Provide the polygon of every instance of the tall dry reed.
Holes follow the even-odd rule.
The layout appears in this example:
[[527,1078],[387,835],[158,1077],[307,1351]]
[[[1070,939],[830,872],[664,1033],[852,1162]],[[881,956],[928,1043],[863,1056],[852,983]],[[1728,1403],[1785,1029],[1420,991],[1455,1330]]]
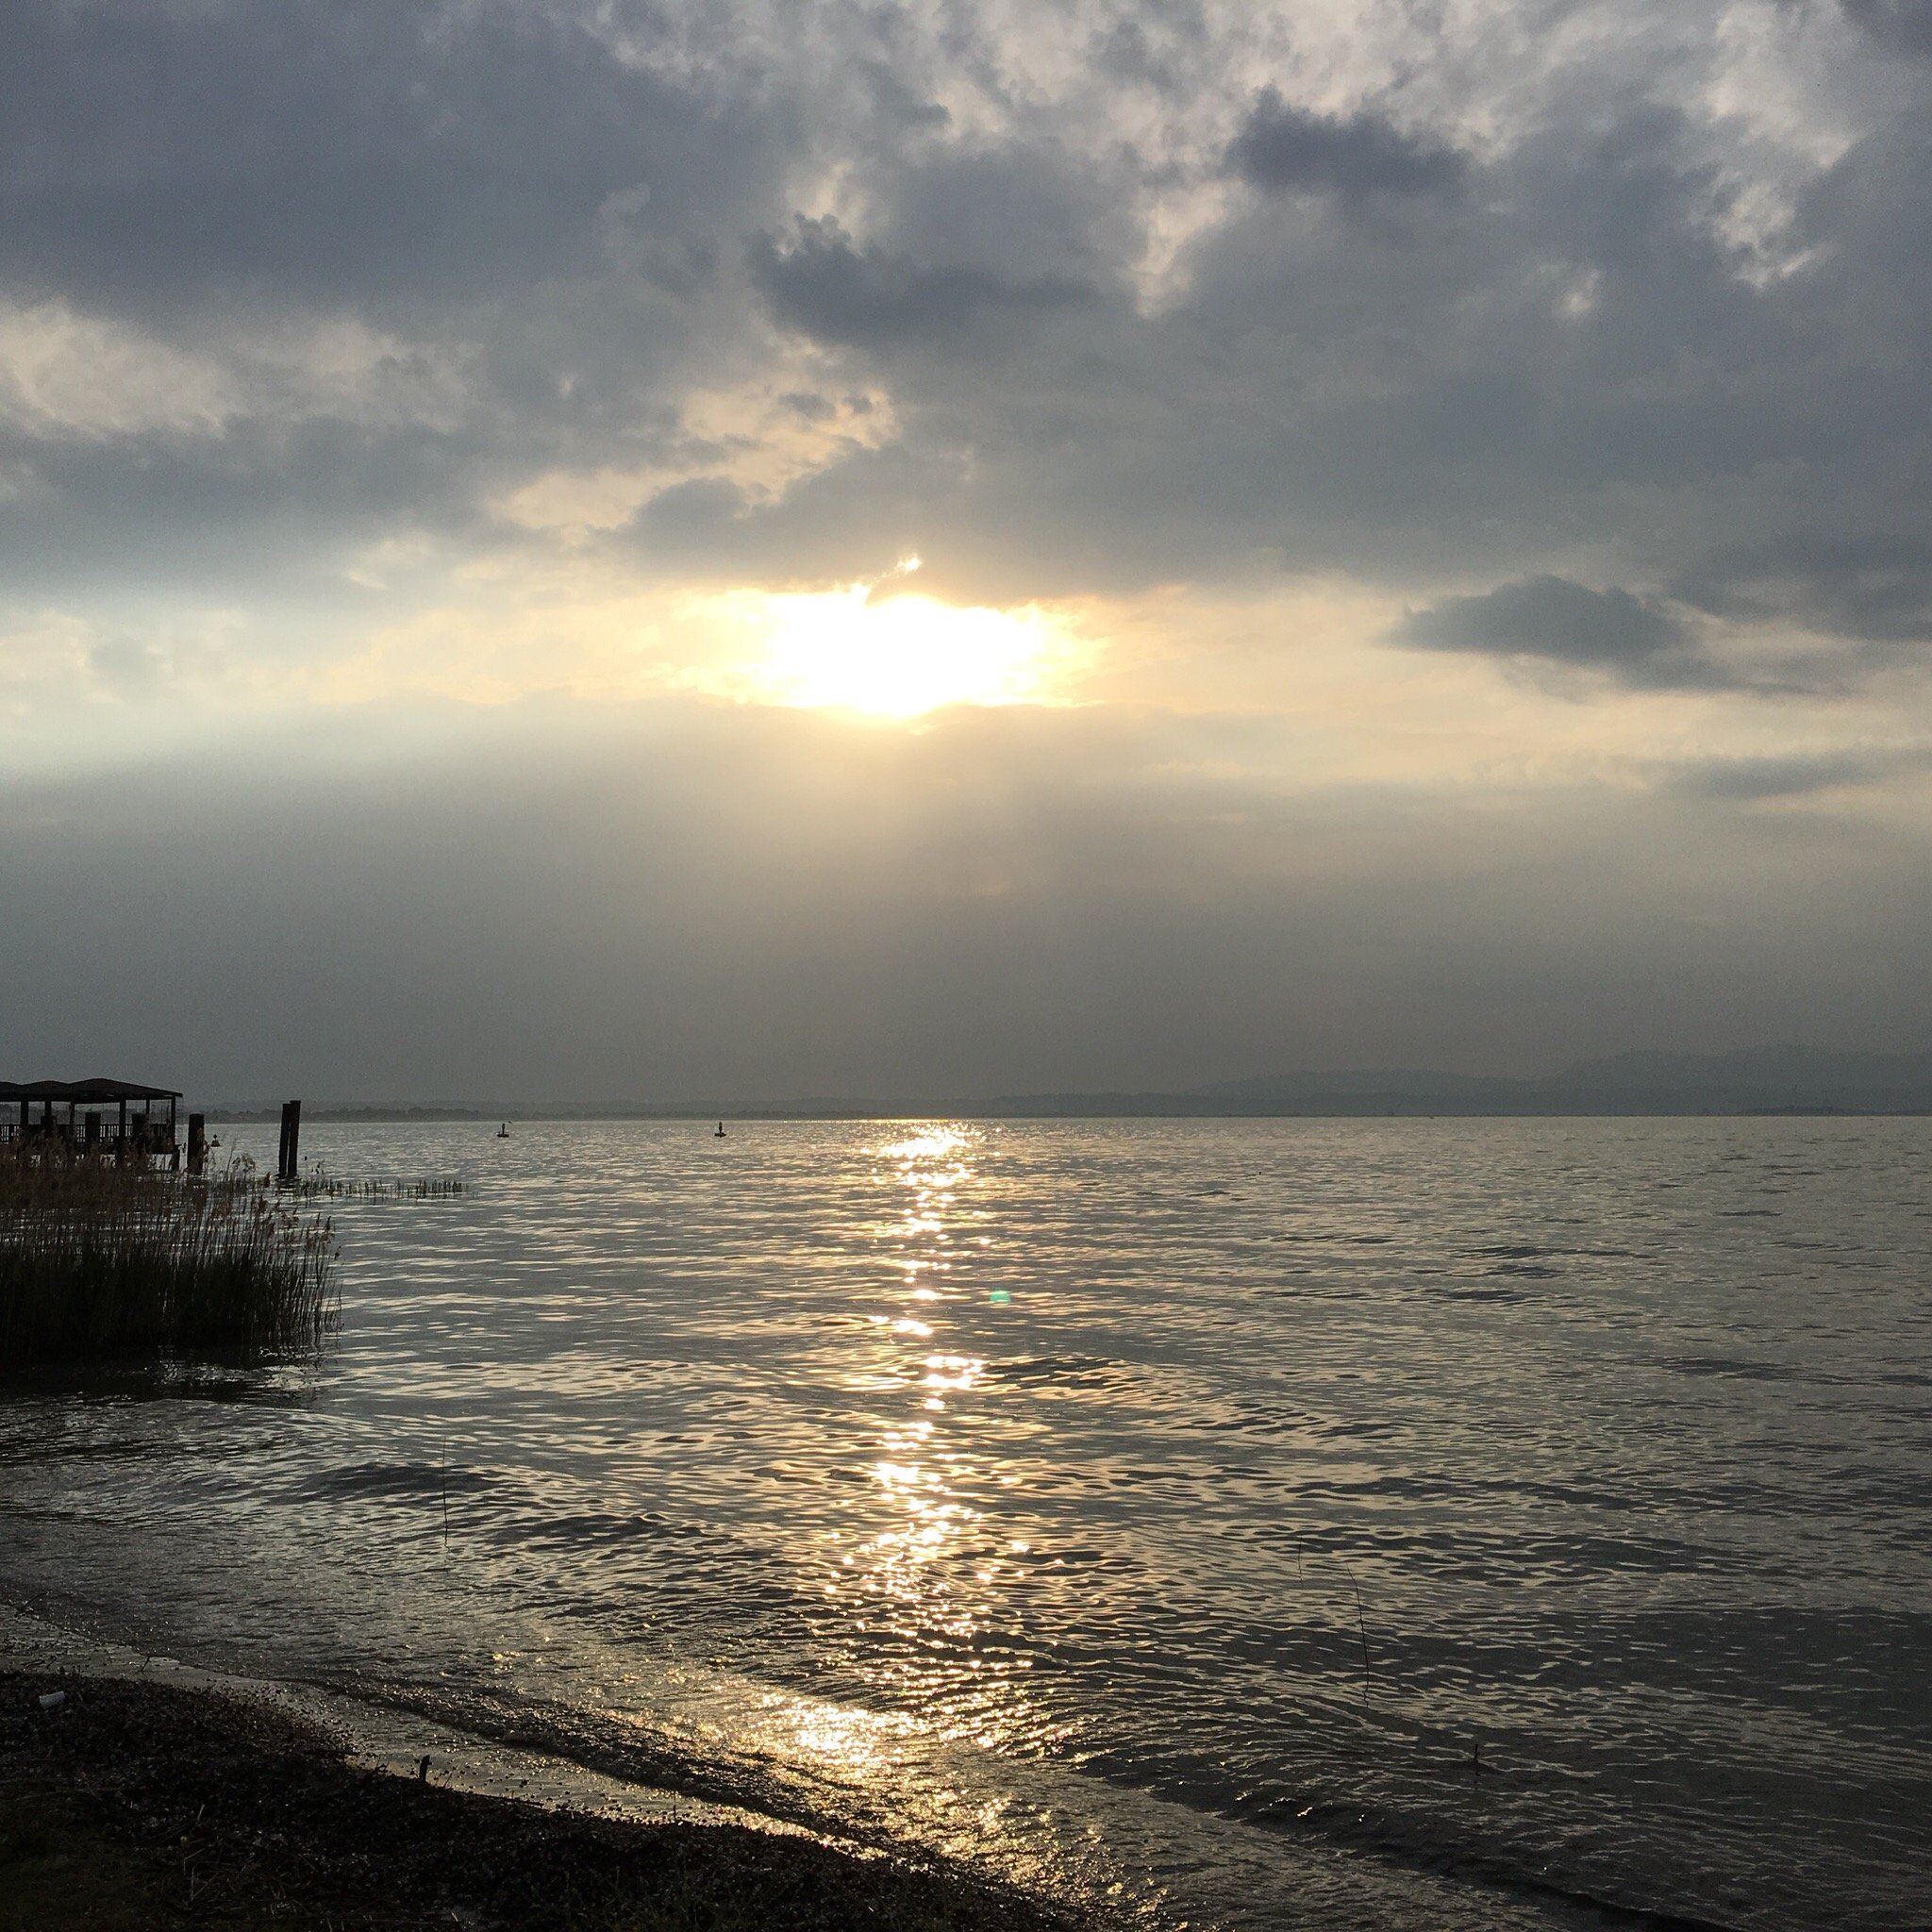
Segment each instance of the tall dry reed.
[[86,1159],[65,1163],[0,1158],[0,1368],[56,1358],[213,1347],[282,1350],[318,1345],[333,1311],[333,1224],[267,1193],[245,1161],[204,1176],[186,1176]]

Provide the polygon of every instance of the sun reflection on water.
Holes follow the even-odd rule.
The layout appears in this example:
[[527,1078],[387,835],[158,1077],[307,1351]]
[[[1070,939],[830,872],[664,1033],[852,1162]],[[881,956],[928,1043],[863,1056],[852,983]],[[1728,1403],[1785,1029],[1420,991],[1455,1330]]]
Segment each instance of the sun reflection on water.
[[774,1697],[770,1701],[790,1732],[792,1744],[822,1766],[860,1783],[871,1781],[895,1767],[898,1757],[893,1746],[912,1727],[910,1719],[818,1700]]
[[853,1382],[877,1395],[873,1435],[859,1449],[865,1482],[848,1528],[833,1541],[837,1557],[823,1592],[851,1619],[854,1655],[874,1693],[947,1736],[996,1745],[1039,1737],[1042,1724],[1014,1682],[1026,1667],[1015,1645],[1001,1641],[1000,1588],[1017,1547],[990,1521],[982,1501],[1007,1485],[977,1444],[973,1426],[991,1381],[989,1361],[968,1332],[975,1273],[986,1265],[986,1204],[980,1195],[984,1130],[952,1123],[901,1127],[869,1149],[880,1207],[870,1231],[882,1274],[867,1321],[868,1347]]

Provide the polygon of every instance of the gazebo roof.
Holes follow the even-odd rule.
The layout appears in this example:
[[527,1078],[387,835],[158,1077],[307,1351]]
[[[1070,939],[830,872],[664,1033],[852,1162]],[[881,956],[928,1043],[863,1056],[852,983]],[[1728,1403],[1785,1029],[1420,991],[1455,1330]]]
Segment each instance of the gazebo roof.
[[96,1078],[75,1082],[46,1081],[21,1083],[0,1081],[0,1102],[44,1101],[78,1105],[99,1105],[139,1100],[178,1099],[182,1097],[180,1090],[168,1090],[107,1078]]

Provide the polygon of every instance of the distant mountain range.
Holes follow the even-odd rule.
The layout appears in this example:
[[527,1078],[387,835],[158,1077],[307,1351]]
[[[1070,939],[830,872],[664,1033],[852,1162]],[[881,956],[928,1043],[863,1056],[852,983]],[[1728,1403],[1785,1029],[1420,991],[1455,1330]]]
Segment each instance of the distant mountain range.
[[1174,1093],[1039,1094],[1006,1096],[969,1110],[986,1115],[1483,1116],[1590,1114],[1932,1113],[1932,1053],[1899,1055],[1782,1046],[1709,1055],[1637,1051],[1575,1063],[1555,1074],[1530,1077],[1455,1074],[1424,1070],[1309,1073],[1252,1077]]
[[[909,1096],[884,1100],[817,1098],[765,1104],[694,1102],[666,1106],[505,1103],[491,1107],[360,1104],[311,1106],[304,1115],[311,1121],[469,1121],[549,1118],[874,1118],[936,1114],[977,1118],[1667,1115],[1812,1113],[1932,1114],[1932,1053],[1887,1054],[1779,1046],[1707,1055],[1640,1051],[1577,1062],[1557,1074],[1527,1078],[1404,1070],[1302,1073],[1253,1077],[1177,1091],[1038,1092],[973,1099]],[[217,1120],[274,1119],[275,1109],[216,1109]]]

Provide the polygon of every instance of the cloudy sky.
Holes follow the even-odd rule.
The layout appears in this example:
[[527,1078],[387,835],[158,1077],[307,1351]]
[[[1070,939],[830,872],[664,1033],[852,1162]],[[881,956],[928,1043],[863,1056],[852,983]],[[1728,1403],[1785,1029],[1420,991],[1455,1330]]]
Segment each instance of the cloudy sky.
[[1624,1046],[1924,1045],[1932,998],[1932,5],[1925,0],[11,0],[0,12],[0,1034],[8,1075],[163,1074],[208,1096],[733,1098],[1180,1085],[1289,1068],[1414,1064],[1523,1072]]

